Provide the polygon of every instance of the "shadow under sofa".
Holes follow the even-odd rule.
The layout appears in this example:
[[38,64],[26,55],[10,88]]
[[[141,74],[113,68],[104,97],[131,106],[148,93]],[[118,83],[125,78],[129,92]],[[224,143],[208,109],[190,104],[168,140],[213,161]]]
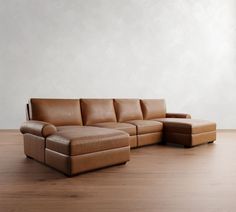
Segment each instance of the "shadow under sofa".
[[26,108],[27,121],[23,123],[20,129],[24,137],[24,151],[27,156],[54,168],[69,176],[88,171],[109,166],[126,163],[130,158],[130,148],[134,148],[152,144],[163,143],[175,143],[190,147],[204,143],[212,142],[216,140],[216,124],[212,122],[192,119],[189,114],[166,113],[166,107],[164,99],[59,99],[41,99],[31,98]]

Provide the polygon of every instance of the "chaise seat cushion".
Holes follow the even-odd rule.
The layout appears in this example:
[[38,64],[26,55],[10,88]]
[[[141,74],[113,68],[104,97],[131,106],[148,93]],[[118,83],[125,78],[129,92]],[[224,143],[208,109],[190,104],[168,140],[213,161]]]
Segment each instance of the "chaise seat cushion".
[[132,121],[128,121],[128,123],[135,125],[137,128],[137,133],[138,135],[152,133],[161,132],[163,128],[163,124],[160,122],[149,120],[134,120]]
[[206,132],[216,131],[216,124],[213,122],[202,120],[193,119],[177,118],[163,118],[161,119],[155,119],[155,120],[163,123],[165,132],[172,132],[188,134],[196,134]]
[[131,136],[136,135],[136,126],[132,125],[134,124],[127,123],[111,122],[107,122],[103,123],[99,123],[92,125],[94,126],[107,128],[121,130],[128,133]]
[[84,126],[73,125],[69,125],[67,126],[58,126],[56,127],[58,132],[67,131],[69,131],[74,130],[72,131],[80,129],[80,128]]
[[59,127],[58,132],[46,138],[46,148],[66,155],[72,156],[79,155],[107,150],[124,147],[129,147],[129,135],[126,133],[118,130],[102,128],[85,126],[75,126],[71,127]]

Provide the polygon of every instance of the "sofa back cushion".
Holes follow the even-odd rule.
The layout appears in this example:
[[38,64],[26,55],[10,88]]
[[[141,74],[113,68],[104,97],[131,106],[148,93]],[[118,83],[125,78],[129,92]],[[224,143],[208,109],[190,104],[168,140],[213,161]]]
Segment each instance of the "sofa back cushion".
[[133,120],[141,120],[143,119],[142,112],[140,104],[140,100],[138,99],[115,99],[114,102],[114,104],[116,112],[118,122],[123,122]]
[[141,106],[143,114],[143,118],[146,119],[164,118],[166,117],[166,109],[165,100],[163,99],[144,99],[142,100],[141,101]]
[[30,99],[29,105],[30,117],[28,117],[32,120],[36,120],[48,122],[55,125],[55,126],[68,125],[82,125],[82,121],[80,105],[80,100],[72,99]]
[[116,122],[116,116],[114,107],[113,103],[113,99],[81,99],[81,105],[83,121],[84,125],[90,125],[98,123],[109,122]]

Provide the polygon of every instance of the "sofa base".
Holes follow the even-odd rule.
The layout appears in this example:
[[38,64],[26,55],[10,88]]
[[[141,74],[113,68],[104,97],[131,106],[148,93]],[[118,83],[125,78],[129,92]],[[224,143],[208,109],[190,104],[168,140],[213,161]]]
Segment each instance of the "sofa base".
[[24,152],[27,157],[32,158],[40,162],[44,163],[45,159],[45,139],[41,137],[35,135],[29,134],[24,134]]
[[70,156],[59,153],[52,150],[48,149],[45,150],[45,162],[47,165],[52,167],[60,171],[69,176],[70,176],[85,172],[92,170],[110,166],[120,164],[126,163],[130,158],[130,147],[128,146],[129,147],[125,147],[113,149],[97,152],[92,153],[73,156]]
[[130,148],[136,148],[138,145],[138,141],[136,140],[138,140],[136,135],[132,136],[129,137]]
[[160,142],[161,142],[162,136],[162,132],[156,132],[158,133],[153,133],[138,135],[138,147],[144,146],[147,145],[156,144]]
[[184,145],[186,148],[189,147],[191,147],[206,143],[213,143],[216,139],[216,131],[210,131],[212,132],[207,132],[195,134],[189,134],[175,133],[171,133],[169,132],[164,134],[164,139],[166,143],[171,143]]

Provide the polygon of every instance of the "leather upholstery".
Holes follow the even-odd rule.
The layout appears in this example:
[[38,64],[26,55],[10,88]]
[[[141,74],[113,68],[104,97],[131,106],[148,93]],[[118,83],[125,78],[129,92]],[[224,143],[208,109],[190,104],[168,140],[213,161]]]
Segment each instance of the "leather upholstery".
[[119,148],[112,149],[86,154],[74,156],[71,157],[71,169],[72,175],[74,174],[92,170],[113,165],[126,163],[126,162],[130,160],[130,148],[131,147],[128,146]]
[[45,150],[45,163],[50,166],[57,169],[58,170],[69,176],[72,176],[76,174],[81,173],[92,170],[109,166],[126,163],[130,158],[130,149],[127,145],[126,147],[117,148],[113,149],[86,154],[78,155],[74,156],[70,156],[59,153],[52,150],[48,149]]
[[112,99],[81,99],[81,105],[83,121],[84,125],[91,125],[96,123],[107,122],[116,122],[116,116],[114,107]]
[[186,118],[190,119],[191,117],[191,115],[190,114],[180,113],[166,113],[166,118]]
[[166,109],[165,100],[163,99],[143,99],[140,101],[143,114],[143,118],[146,119],[164,118],[166,117]]
[[[52,99],[31,99],[29,105],[26,109],[30,121],[25,122],[21,127],[21,131],[24,135],[24,150],[26,155],[46,164],[68,175],[72,175],[91,170],[117,164],[124,163],[129,160],[130,148],[158,143],[162,141],[171,143],[182,144],[189,147],[204,143],[211,142],[216,139],[216,124],[212,122],[190,119],[190,115],[184,114],[166,113],[165,101],[162,99],[146,99],[142,100],[134,99],[84,99],[80,100]],[[83,124],[92,126],[82,126]]]
[[33,120],[48,122],[56,126],[65,125],[82,125],[81,111],[80,108],[80,101],[75,99],[31,99],[29,104],[30,112],[30,119]]
[[129,139],[130,147],[133,148],[137,147],[137,145],[136,126],[135,126],[132,124],[127,123],[113,122],[108,122],[104,123],[99,123],[92,125],[94,126],[107,128],[120,130],[126,132],[130,135]]
[[57,152],[46,148],[45,151],[45,164],[52,167],[57,170],[67,175],[67,176],[71,176],[72,175],[71,166],[71,156],[70,156],[63,154]]
[[53,135],[47,137],[46,142],[46,148],[53,150],[60,153],[73,156],[73,155],[77,155],[84,154],[111,149],[129,146],[129,135],[126,133],[118,130],[102,128],[94,127],[78,126],[77,129],[64,130],[59,131]]
[[159,132],[162,131],[163,125],[161,122],[159,122],[151,120],[134,120],[132,121],[128,121],[128,123],[135,125],[137,129],[137,133],[138,135],[143,134],[151,133],[155,132]]
[[201,120],[190,119],[182,118],[184,119],[178,118],[164,118],[162,119],[155,119],[158,121],[162,122],[164,127],[164,141],[167,143],[172,143],[186,145],[184,146],[190,147],[201,144],[213,141],[216,139],[216,124],[212,122]]
[[137,138],[139,136],[134,135],[132,136],[130,136],[129,139],[130,148],[136,148],[138,145],[137,141],[138,143]]
[[[128,133],[130,135],[129,139],[130,147],[133,148],[137,147],[137,143],[136,128],[134,125],[127,123],[112,122],[108,122],[106,123],[99,123],[92,126],[94,126],[107,128],[121,130]],[[58,132],[66,130],[75,130],[79,127],[74,125],[75,126],[58,126],[57,129]]]
[[58,126],[56,127],[58,132],[65,131],[72,131],[80,129],[82,126],[74,125],[69,125],[67,126]]
[[24,152],[27,156],[35,159],[40,162],[44,162],[45,152],[45,139],[41,137],[35,135],[29,134],[25,134],[23,135],[24,139]]
[[165,137],[164,135],[165,141],[167,143],[172,143],[184,145],[186,147],[190,147],[206,143],[215,141],[216,139],[216,131],[208,131],[210,132],[206,132],[195,134],[186,134],[173,132],[165,133]]
[[[95,124],[94,126],[107,128],[121,130],[128,133],[130,135],[129,138],[129,143],[131,148],[133,148],[137,147],[137,143],[136,128],[134,125],[126,123],[122,123],[112,122],[113,123],[108,122],[107,123],[103,123]],[[58,132],[65,130],[77,130],[75,129],[79,126],[61,126],[57,127],[57,129]]]
[[216,124],[212,122],[202,120],[192,119],[171,118],[164,118],[162,119],[155,119],[158,121],[163,123],[165,132],[172,132],[181,133],[194,134],[212,131],[216,131]]
[[106,128],[121,130],[128,133],[128,134],[132,136],[132,135],[136,135],[136,126],[135,126],[132,124],[127,123],[111,122],[107,122],[103,123],[99,123],[92,125],[94,126]]
[[161,142],[162,138],[162,132],[153,132],[155,133],[151,133],[138,135],[138,145],[139,147],[147,145],[156,144]]
[[22,124],[20,130],[22,134],[28,133],[31,134],[39,136],[46,137],[52,134],[56,133],[57,130],[55,126],[49,123],[40,121],[36,121],[30,120],[31,121],[27,121]]
[[138,99],[115,99],[114,101],[115,109],[117,117],[118,122],[124,122],[132,120],[141,120],[143,119],[142,112],[140,104],[140,100]]

